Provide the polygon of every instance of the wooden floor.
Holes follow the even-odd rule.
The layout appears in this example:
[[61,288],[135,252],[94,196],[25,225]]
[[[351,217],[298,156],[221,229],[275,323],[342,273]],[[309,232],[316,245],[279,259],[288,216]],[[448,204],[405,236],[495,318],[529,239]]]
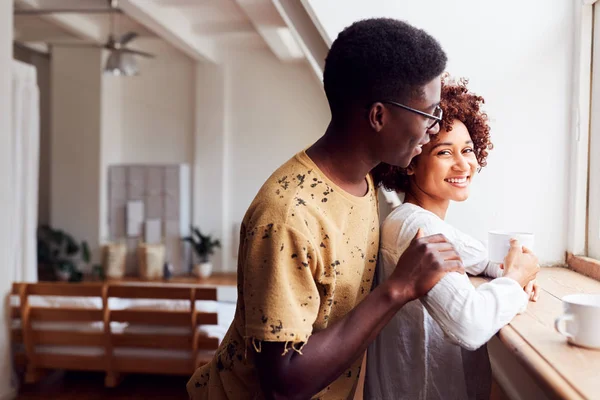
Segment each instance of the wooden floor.
[[22,385],[17,400],[42,399],[64,400],[129,399],[178,399],[185,400],[189,398],[185,388],[188,378],[176,376],[138,375],[126,375],[117,388],[109,389],[104,387],[104,374],[88,372],[68,372],[56,371],[45,377],[40,383],[33,385]]

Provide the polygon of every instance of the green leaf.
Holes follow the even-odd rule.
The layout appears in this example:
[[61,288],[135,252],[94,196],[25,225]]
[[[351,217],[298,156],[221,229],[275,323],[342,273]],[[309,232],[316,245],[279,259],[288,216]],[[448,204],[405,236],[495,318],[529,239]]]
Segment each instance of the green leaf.
[[58,268],[63,271],[72,273],[73,272],[77,270],[75,263],[71,260],[67,259],[60,259],[62,260],[58,260]]
[[79,245],[74,239],[72,236],[65,233],[63,233],[63,239],[66,243],[66,250],[67,255],[72,256],[78,253],[80,249]]
[[90,250],[87,241],[82,241],[81,245],[82,255],[82,260],[87,264],[89,264],[91,256],[90,255]]
[[197,228],[193,228],[193,231],[196,236],[197,236],[198,240],[198,241],[202,241],[203,239],[202,240],[202,235],[199,229]]

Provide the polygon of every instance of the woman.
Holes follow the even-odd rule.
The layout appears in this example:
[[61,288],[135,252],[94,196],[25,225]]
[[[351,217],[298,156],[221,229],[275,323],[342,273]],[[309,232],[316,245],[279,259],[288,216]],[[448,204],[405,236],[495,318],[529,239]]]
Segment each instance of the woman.
[[450,201],[463,201],[468,198],[470,183],[480,168],[485,166],[488,153],[492,148],[487,117],[480,109],[484,99],[468,91],[465,80],[451,82],[444,77],[441,100],[443,114],[440,131],[423,149],[406,170],[382,164],[373,171],[375,180],[388,189],[405,193],[404,203],[395,209],[384,222],[381,230],[380,261],[377,278],[380,282],[392,273],[400,256],[420,229],[422,234],[427,235],[442,233],[451,241],[459,254],[468,273],[472,275],[482,274],[498,279],[474,288],[466,275],[455,273],[448,274],[422,299],[409,303],[396,314],[369,349],[365,390],[367,399],[474,399],[489,398],[491,374],[485,343],[503,326],[525,308],[529,298],[534,299],[538,296],[529,283],[530,276],[519,275],[514,267],[515,257],[521,257],[518,262],[537,269],[537,259],[529,250],[512,243],[511,253],[505,260],[504,277],[502,267],[488,262],[486,249],[481,243],[456,229],[444,221]]

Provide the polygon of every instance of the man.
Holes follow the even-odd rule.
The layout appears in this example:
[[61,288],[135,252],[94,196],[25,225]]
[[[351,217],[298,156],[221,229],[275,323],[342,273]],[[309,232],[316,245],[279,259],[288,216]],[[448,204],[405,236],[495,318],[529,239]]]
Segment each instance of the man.
[[394,275],[370,293],[379,246],[379,221],[376,192],[369,171],[381,162],[406,167],[439,128],[441,79],[447,59],[438,42],[425,32],[400,21],[389,19],[370,19],[355,23],[340,33],[327,56],[323,83],[333,117],[325,134],[313,145],[284,164],[266,181],[249,208],[242,223],[238,263],[238,301],[235,319],[212,362],[196,371],[188,384],[188,392],[193,399],[344,399],[353,396],[364,351],[390,319],[404,304],[425,294],[449,271],[463,271],[461,259],[443,236],[416,237],[398,262]]

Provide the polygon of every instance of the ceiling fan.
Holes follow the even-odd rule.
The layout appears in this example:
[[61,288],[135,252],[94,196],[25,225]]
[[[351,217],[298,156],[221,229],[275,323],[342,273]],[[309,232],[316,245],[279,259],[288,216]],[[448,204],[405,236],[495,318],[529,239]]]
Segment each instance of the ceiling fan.
[[108,8],[99,9],[97,8],[88,9],[82,8],[60,9],[28,9],[26,10],[18,9],[14,11],[15,15],[39,15],[59,13],[110,13],[110,33],[107,41],[103,44],[97,44],[93,43],[85,44],[77,44],[73,43],[65,44],[60,44],[61,46],[80,47],[90,47],[107,49],[110,53],[105,66],[104,71],[106,74],[118,76],[130,76],[137,75],[139,71],[136,60],[133,56],[141,56],[149,58],[155,57],[155,55],[145,52],[125,47],[134,40],[139,35],[135,32],[127,32],[118,37],[115,33],[115,25],[114,14],[123,12],[118,6],[118,0],[107,0],[108,4]]

